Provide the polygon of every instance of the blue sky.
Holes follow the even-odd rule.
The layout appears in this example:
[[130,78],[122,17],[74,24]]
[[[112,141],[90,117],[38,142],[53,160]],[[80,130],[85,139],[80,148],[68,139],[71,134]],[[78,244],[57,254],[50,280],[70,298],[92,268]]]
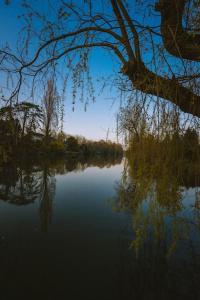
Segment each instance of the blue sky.
[[[108,138],[114,141],[117,141],[116,126],[116,116],[120,106],[119,94],[114,86],[110,91],[110,87],[112,84],[112,74],[119,72],[121,67],[117,59],[113,60],[109,54],[102,49],[98,48],[92,49],[91,58],[91,73],[93,80],[95,91],[96,99],[95,103],[90,103],[85,111],[84,103],[76,101],[74,113],[72,110],[72,95],[69,91],[72,84],[68,83],[68,86],[64,103],[65,103],[64,131],[69,134],[78,135],[82,135],[89,139],[93,139],[96,140]],[[18,33],[23,25],[23,18],[20,19],[17,17],[23,13],[23,9],[21,5],[22,0],[11,0],[11,5],[5,5],[5,0],[0,0],[0,46],[4,44],[7,40],[14,51],[16,44]],[[141,24],[156,25],[160,24],[160,17],[158,13],[156,14],[154,10],[154,0],[145,0],[146,6],[136,6],[137,1],[130,0],[130,8],[136,18]],[[47,14],[50,21],[54,20],[56,14],[54,10],[47,13],[48,0],[28,0],[36,9]],[[152,58],[152,53],[151,48],[145,40],[147,47],[143,48],[143,58],[145,62],[151,64]],[[107,78],[107,82],[111,84],[100,93],[101,84],[97,83],[97,79],[102,76]],[[98,10],[101,3],[106,4],[106,0],[104,1],[93,0],[93,4],[95,4],[95,9]],[[31,45],[31,49],[30,53],[32,58],[36,50],[35,46],[38,45],[35,41]],[[66,66],[65,62],[61,60],[61,69],[65,70]],[[59,81],[57,84],[58,93],[63,87]],[[59,0],[55,1],[52,0],[53,5],[58,8]],[[75,3],[85,3],[85,0],[76,0]],[[161,66],[162,70],[168,72],[168,68]],[[160,44],[160,38],[156,37],[154,39]],[[176,68],[174,61],[172,62],[171,67]],[[109,9],[107,7],[105,12],[109,13]],[[42,95],[40,90],[38,88],[40,97]],[[36,23],[36,31],[37,29],[38,23]],[[155,66],[153,66],[154,71]]]
[[[101,75],[108,76],[112,74],[113,64],[110,58],[106,55],[104,51],[99,49],[94,51],[92,55],[92,72],[94,75],[94,85],[96,89],[96,102],[88,104],[86,112],[83,104],[78,101],[76,103],[74,113],[72,110],[72,99],[70,93],[67,93],[65,100],[65,107],[64,130],[67,133],[75,135],[75,134],[82,135],[89,139],[96,139],[94,140],[105,139],[108,134],[108,138],[115,141],[117,140],[116,131],[116,115],[120,105],[120,101],[113,99],[117,98],[116,93],[113,89],[112,91],[106,89],[100,94],[100,85],[96,86],[97,75]],[[22,25],[22,21],[18,17],[22,12],[20,2],[20,0],[12,0],[10,5],[8,6],[4,4],[5,0],[0,0],[0,46],[2,46],[7,40],[13,49],[14,49],[18,33]],[[114,71],[117,71],[116,67]]]
[[[121,70],[117,60],[112,60],[108,53],[99,48],[92,49],[91,60],[91,72],[96,93],[96,99],[95,103],[90,103],[85,111],[84,103],[80,103],[77,99],[74,112],[72,110],[72,95],[69,91],[72,84],[68,83],[68,87],[64,103],[65,103],[64,131],[69,134],[78,135],[82,135],[89,139],[98,140],[108,138],[115,141],[117,140],[116,127],[116,116],[120,105],[119,94],[114,86],[110,91],[109,87],[100,93],[100,86],[97,82],[97,78],[103,76],[107,78],[107,82],[112,86],[112,79],[111,75]],[[160,55],[161,47],[163,47],[162,40],[158,35],[153,36],[154,46],[152,49],[151,38],[145,36],[140,32],[140,40],[142,47],[142,57],[148,68],[155,72],[159,73],[163,76],[172,76],[171,68],[175,74],[181,74],[186,71],[180,60],[175,58],[165,51],[164,60]],[[0,47],[8,41],[14,53],[18,34],[23,25],[23,19],[17,17],[24,12],[20,5],[23,0],[11,0],[11,5],[5,5],[5,0],[0,0]],[[159,29],[160,21],[159,12],[155,12],[155,0],[135,1],[129,0],[129,8],[133,14],[135,24],[139,23],[144,25],[153,26],[155,31]],[[58,8],[59,0],[51,0],[54,6],[52,11],[47,11],[49,0],[26,0],[30,3],[38,10],[47,14],[48,20],[55,25],[56,16],[62,20],[59,15],[55,13],[55,7]],[[31,49],[29,53],[32,59],[39,41],[35,40],[29,44]],[[67,26],[68,31],[73,27],[65,23],[61,29],[56,27],[56,34],[64,33],[63,32]],[[107,1],[93,0],[97,14],[102,2],[105,5]],[[63,69],[68,72],[65,61],[60,59],[59,70]],[[40,91],[37,85],[37,96],[42,97],[44,91]],[[57,87],[59,93],[62,89],[61,82],[57,82]],[[198,65],[192,64],[192,72],[198,69]],[[40,25],[38,22],[34,23],[36,33]],[[86,3],[86,0],[74,0],[75,3]],[[73,26],[74,22],[69,15],[66,22],[70,21]],[[103,11],[109,14],[109,7]],[[150,112],[153,108],[153,104],[148,108]],[[50,31],[44,31],[46,36]],[[78,42],[83,42],[79,36],[80,40]],[[136,29],[141,30],[140,26]],[[61,44],[61,50],[64,44]],[[139,7],[136,3],[140,3]],[[41,41],[41,34],[39,38]],[[153,50],[155,50],[155,57]]]

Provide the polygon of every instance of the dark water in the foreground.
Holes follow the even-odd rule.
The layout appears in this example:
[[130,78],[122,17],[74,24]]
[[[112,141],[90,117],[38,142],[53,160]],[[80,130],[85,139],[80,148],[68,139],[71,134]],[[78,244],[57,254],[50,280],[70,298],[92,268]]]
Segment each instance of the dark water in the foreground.
[[[72,300],[87,299],[117,300],[142,299],[200,299],[199,285],[200,279],[200,208],[198,208],[198,192],[195,187],[188,190],[182,189],[178,209],[165,211],[159,207],[150,199],[143,202],[134,214],[116,209],[115,202],[117,191],[117,184],[122,176],[123,164],[112,164],[96,166],[76,165],[75,169],[62,161],[53,166],[46,163],[40,166],[25,169],[14,166],[10,166],[0,172],[0,299],[68,299]],[[145,233],[144,224],[148,228]]]

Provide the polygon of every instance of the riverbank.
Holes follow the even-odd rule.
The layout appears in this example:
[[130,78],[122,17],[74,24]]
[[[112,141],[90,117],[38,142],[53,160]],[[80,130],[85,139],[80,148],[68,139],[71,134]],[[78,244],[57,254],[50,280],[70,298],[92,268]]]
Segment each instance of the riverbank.
[[79,137],[67,136],[63,134],[61,135],[57,135],[46,140],[43,136],[38,139],[34,139],[33,136],[26,136],[22,138],[17,140],[17,141],[13,139],[7,143],[5,138],[1,140],[0,145],[0,163],[6,163],[10,161],[32,160],[33,161],[37,160],[63,158],[71,159],[75,158],[80,160],[84,160],[89,157],[110,158],[123,157],[123,149],[121,145],[110,141],[106,141],[102,140],[98,141],[93,141],[87,140],[83,137]]

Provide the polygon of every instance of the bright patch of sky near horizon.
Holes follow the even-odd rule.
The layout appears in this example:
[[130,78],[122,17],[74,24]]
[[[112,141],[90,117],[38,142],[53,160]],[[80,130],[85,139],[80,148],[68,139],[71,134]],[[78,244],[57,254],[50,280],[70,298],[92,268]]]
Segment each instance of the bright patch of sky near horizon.
[[[108,138],[114,141],[117,141],[116,126],[116,115],[119,108],[120,102],[119,100],[114,100],[116,93],[105,89],[102,93],[97,92],[97,97],[95,102],[89,104],[85,112],[84,104],[77,102],[75,106],[75,112],[72,111],[72,96],[68,93],[66,96],[65,105],[64,131],[69,134],[78,135],[82,135],[89,139],[99,140]],[[5,44],[6,40],[14,49],[18,33],[22,25],[21,20],[17,17],[22,14],[21,4],[21,0],[13,0],[9,6],[5,5],[5,0],[0,0],[0,46]],[[94,51],[92,55],[93,65],[93,72],[99,75],[102,73],[107,76],[112,73],[113,63],[108,55],[103,51],[99,49]],[[97,78],[93,81],[95,82]]]

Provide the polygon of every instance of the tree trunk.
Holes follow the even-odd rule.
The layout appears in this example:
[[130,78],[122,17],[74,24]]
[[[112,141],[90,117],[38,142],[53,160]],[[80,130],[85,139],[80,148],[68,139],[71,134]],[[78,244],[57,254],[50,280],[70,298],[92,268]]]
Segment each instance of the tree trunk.
[[181,58],[197,61],[200,61],[200,34],[193,33],[189,33],[183,28],[182,21],[184,10],[187,0],[161,0],[156,4],[155,9],[161,13],[161,32],[164,45],[168,52],[174,56]]

